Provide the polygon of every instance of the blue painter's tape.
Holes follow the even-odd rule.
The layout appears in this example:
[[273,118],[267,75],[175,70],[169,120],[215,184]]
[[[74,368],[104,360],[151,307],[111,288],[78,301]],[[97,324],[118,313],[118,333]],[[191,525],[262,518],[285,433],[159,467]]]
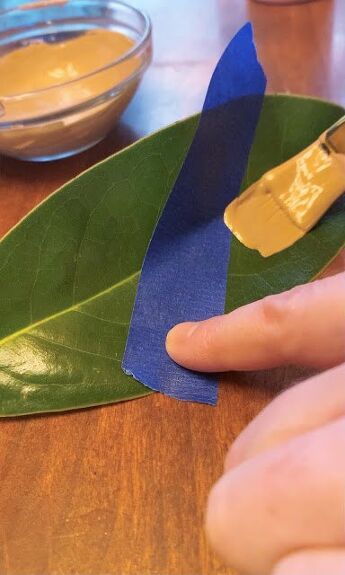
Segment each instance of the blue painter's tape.
[[211,79],[198,128],[179,175],[165,206],[150,243],[143,265],[122,366],[125,372],[149,387],[176,398],[214,404],[217,397],[217,381],[214,375],[197,373],[181,368],[170,359],[165,350],[165,340],[168,330],[178,322],[201,320],[224,312],[230,242],[230,234],[223,221],[224,208],[239,192],[262,105],[266,79],[258,60],[253,42],[251,24],[246,24],[231,41],[221,58]]

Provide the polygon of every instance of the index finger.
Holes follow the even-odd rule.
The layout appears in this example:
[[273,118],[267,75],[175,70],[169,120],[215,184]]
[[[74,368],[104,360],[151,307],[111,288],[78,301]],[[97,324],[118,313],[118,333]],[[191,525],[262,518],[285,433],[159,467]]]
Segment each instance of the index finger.
[[167,350],[172,359],[186,368],[202,371],[255,370],[291,363],[321,368],[331,367],[345,361],[345,272],[334,276],[303,285],[286,292],[268,297],[240,308],[227,315],[219,316],[197,323],[186,323],[175,326],[167,336]]

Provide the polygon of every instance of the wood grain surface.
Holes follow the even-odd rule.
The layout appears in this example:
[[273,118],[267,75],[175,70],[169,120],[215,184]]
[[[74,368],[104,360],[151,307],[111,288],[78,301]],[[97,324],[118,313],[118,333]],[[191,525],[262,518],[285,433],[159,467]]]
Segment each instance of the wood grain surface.
[[[157,394],[136,401],[64,414],[0,420],[0,575],[223,575],[231,573],[210,550],[203,532],[203,515],[209,488],[221,471],[224,454],[238,433],[277,392],[304,375],[299,370],[275,370],[259,373],[233,374],[221,385],[219,402],[216,408],[179,402]],[[88,167],[146,134],[200,109],[212,68],[232,35],[249,18],[254,24],[258,50],[268,76],[270,91],[312,94],[345,104],[345,0],[321,0],[294,6],[271,6],[243,0],[136,0],[136,5],[147,9],[153,19],[155,59],[136,97],[120,123],[103,143],[76,157],[48,164],[28,164],[0,158],[0,235],[4,234],[35,205],[69,179]],[[332,267],[332,272],[340,270],[342,263],[340,258]]]

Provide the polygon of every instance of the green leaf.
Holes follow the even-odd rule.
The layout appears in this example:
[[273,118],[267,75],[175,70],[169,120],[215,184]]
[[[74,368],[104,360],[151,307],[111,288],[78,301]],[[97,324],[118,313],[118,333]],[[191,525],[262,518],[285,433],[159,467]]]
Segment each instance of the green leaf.
[[[199,117],[193,117],[142,140],[91,169],[69,183],[34,210],[0,242],[0,416],[70,409],[134,398],[150,393],[149,389],[122,373],[121,364],[138,278],[146,249],[161,209],[173,184],[194,134]],[[228,309],[309,280],[314,276],[334,257],[345,241],[345,215],[338,205],[313,231],[288,250],[267,259],[233,241],[229,276]],[[344,113],[340,107],[316,100],[284,96],[267,96],[243,187],[256,179],[265,171],[303,148]]]

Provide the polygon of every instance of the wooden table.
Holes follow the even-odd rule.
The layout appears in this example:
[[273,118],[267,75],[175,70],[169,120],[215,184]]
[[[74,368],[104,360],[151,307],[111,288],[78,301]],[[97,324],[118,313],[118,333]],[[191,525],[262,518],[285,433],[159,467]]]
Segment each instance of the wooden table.
[[[276,370],[259,374],[234,374],[221,386],[219,403],[216,408],[179,402],[157,394],[136,401],[64,414],[13,419],[0,421],[0,575],[217,575],[231,573],[212,553],[203,534],[203,514],[209,488],[221,471],[224,454],[232,440],[277,391],[297,376],[290,371]],[[200,109],[212,68],[232,35],[248,18],[254,23],[258,49],[269,79],[269,90],[317,95],[345,104],[345,0],[321,0],[298,6],[274,7],[243,0],[137,0],[136,4],[150,11],[154,29],[155,60],[136,97],[121,122],[104,142],[77,157],[45,165],[26,164],[1,157],[0,167],[0,233],[4,234],[36,204],[66,181],[91,165],[149,132]]]

